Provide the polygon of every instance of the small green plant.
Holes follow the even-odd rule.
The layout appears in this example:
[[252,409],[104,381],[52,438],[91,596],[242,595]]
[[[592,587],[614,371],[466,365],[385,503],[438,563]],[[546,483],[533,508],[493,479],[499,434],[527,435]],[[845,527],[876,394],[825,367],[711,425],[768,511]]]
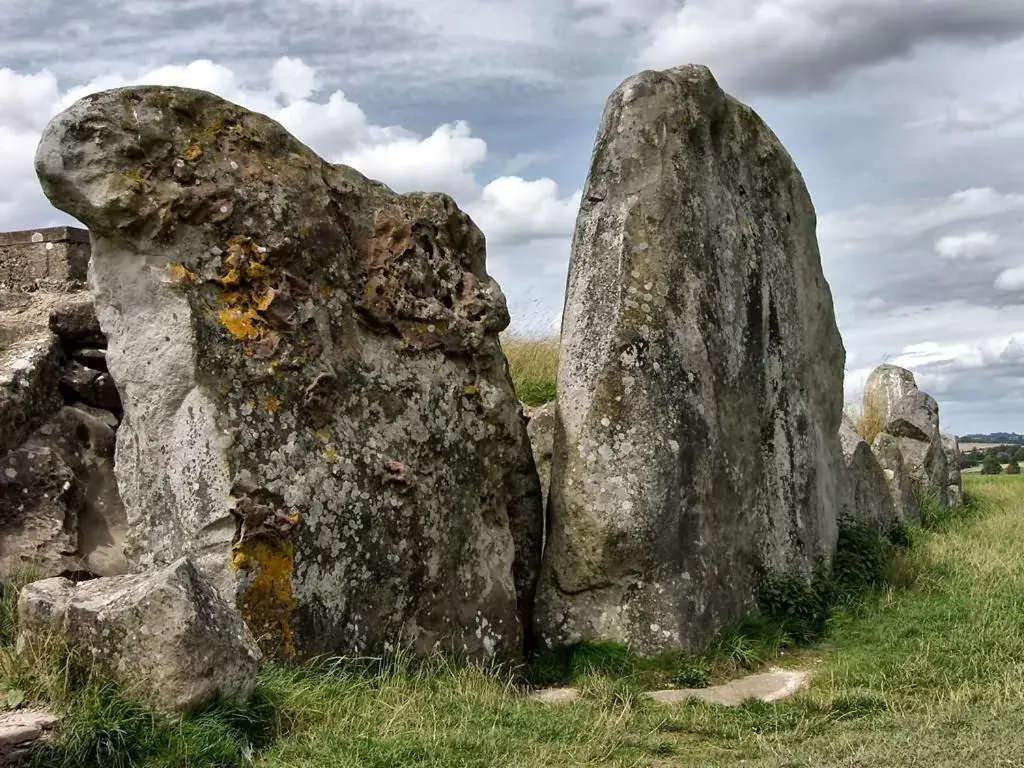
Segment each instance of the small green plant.
[[988,453],[982,463],[981,474],[988,475],[997,475],[1002,473],[1002,467],[1000,462],[996,455],[992,453]]
[[1011,459],[1007,465],[1005,470],[1005,474],[1010,475],[1017,475],[1021,474],[1021,469],[1016,459]]

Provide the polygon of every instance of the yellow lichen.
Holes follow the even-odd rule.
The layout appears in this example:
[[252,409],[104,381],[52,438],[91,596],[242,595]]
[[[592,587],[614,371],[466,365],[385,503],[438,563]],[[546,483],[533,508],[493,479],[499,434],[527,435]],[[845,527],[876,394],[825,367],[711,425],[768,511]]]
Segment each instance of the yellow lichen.
[[315,434],[322,440],[327,441],[331,439],[331,432],[326,429],[318,429]]
[[339,457],[338,451],[332,446],[328,446],[324,451],[324,457],[327,462],[331,464],[336,463]]
[[168,269],[173,280],[178,283],[193,283],[198,281],[198,276],[191,270],[183,264],[179,263],[168,264]]
[[185,155],[188,159],[193,161],[197,159],[202,153],[202,149],[196,144],[191,144],[185,151]]
[[271,395],[265,399],[265,407],[269,413],[274,414],[279,410],[281,403],[280,399],[276,396]]
[[217,317],[225,328],[236,337],[243,339],[259,339],[261,334],[257,325],[259,318],[258,314],[252,309],[241,310],[232,308],[225,308],[217,311]]
[[249,572],[251,576],[243,593],[239,596],[238,603],[242,617],[252,632],[265,656],[288,660],[294,656],[295,650],[292,619],[296,606],[292,585],[292,577],[294,570],[294,544],[288,540],[274,541],[255,539],[238,543],[233,547],[232,566],[235,570]]
[[220,272],[213,282],[219,285],[222,308],[218,310],[217,317],[228,331],[237,338],[260,343],[246,349],[247,354],[258,354],[266,358],[276,348],[279,334],[261,315],[268,310],[278,294],[287,291],[288,283],[284,276],[277,274],[268,262],[267,250],[245,235],[235,235],[228,242],[227,253],[223,260]]

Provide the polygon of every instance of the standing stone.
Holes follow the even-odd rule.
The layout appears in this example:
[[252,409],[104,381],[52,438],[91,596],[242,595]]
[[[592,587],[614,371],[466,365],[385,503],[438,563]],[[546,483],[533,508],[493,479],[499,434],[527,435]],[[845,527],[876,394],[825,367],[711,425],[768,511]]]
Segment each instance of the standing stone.
[[647,71],[626,80],[610,97],[601,123],[574,238],[563,320],[549,526],[538,607],[539,630],[548,645],[594,639],[627,643],[644,652],[701,643],[754,605],[759,572],[806,573],[833,553],[837,534],[843,372],[845,357],[817,247],[815,213],[799,171],[778,139],[752,110],[724,93],[706,68],[690,66],[662,72]]
[[886,474],[871,448],[858,432],[849,417],[844,414],[839,433],[846,471],[846,491],[844,495],[844,516],[855,522],[865,524],[882,534],[888,533],[901,519],[900,510],[894,502]]
[[59,577],[26,585],[19,595],[17,652],[30,663],[52,664],[53,650],[65,646],[156,708],[173,713],[191,712],[221,699],[246,699],[254,689],[261,654],[247,627],[186,558],[156,573],[96,579],[77,584]]
[[918,389],[913,373],[899,366],[884,364],[873,370],[866,381],[864,396],[864,414],[877,414],[880,422],[884,424],[890,420],[896,404],[906,395]]
[[921,521],[921,511],[917,496],[916,486],[910,469],[905,462],[898,439],[884,432],[877,435],[872,445],[872,450],[884,474],[891,498],[900,518],[904,521],[917,523]]
[[[911,478],[918,498],[929,498],[943,508],[949,506],[949,463],[940,430],[939,405],[935,399],[918,388],[913,373],[897,366],[882,365],[869,376],[864,395],[865,413],[872,409],[884,417],[883,433],[889,436],[901,454],[903,469]],[[882,461],[884,467],[892,461]]]
[[380,653],[402,646],[425,652],[441,644],[480,657],[519,651],[529,627],[541,542],[540,492],[520,406],[515,398],[497,336],[509,321],[504,295],[485,269],[485,238],[445,194],[398,194],[344,166],[329,165],[270,119],[201,91],[140,86],[103,92],[82,99],[50,122],[36,154],[37,172],[50,201],[88,225],[94,242],[90,279],[102,328],[108,339],[107,364],[122,396],[124,413],[117,439],[117,478],[129,518],[129,556],[136,567],[160,566],[188,553],[237,606],[266,651],[277,654]]
[[954,507],[964,506],[965,501],[961,469],[961,455],[958,440],[954,435],[942,435],[941,439],[947,462],[948,470],[948,479],[947,494],[949,506]]

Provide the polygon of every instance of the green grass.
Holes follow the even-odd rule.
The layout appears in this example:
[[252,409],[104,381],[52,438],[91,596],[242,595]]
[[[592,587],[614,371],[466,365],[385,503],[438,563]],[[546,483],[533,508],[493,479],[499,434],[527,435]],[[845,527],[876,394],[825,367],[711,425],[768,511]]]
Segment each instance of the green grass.
[[502,337],[501,344],[507,358],[516,393],[520,400],[529,406],[537,406],[554,400],[556,395],[556,380],[558,364],[559,342],[557,337],[533,338],[506,335]]
[[[699,704],[663,705],[640,698],[637,688],[667,673],[718,674],[696,666],[702,659],[690,657],[646,669],[618,646],[590,646],[553,661],[553,675],[568,672],[586,696],[573,705],[549,705],[525,697],[513,670],[486,671],[439,661],[417,665],[400,662],[380,668],[341,661],[309,668],[267,667],[262,674],[257,703],[242,710],[218,710],[174,726],[130,705],[97,681],[81,681],[59,670],[33,678],[6,664],[31,697],[54,698],[68,715],[59,741],[39,765],[213,766],[261,765],[293,768],[426,766],[653,766],[770,766],[776,768],[804,766],[1008,766],[1024,764],[1024,478],[974,475],[966,480],[972,507],[956,515],[928,511],[928,528],[905,532],[911,546],[882,561],[871,555],[873,544],[854,542],[855,567],[881,587],[869,592],[831,587],[821,640],[803,649],[788,640],[776,645],[774,662],[813,669],[811,689],[787,702],[718,709]],[[778,630],[778,621],[725,632],[712,659],[718,665],[731,656],[738,671],[749,653],[755,665],[769,659],[758,644]],[[801,602],[802,598],[777,598],[782,606]]]

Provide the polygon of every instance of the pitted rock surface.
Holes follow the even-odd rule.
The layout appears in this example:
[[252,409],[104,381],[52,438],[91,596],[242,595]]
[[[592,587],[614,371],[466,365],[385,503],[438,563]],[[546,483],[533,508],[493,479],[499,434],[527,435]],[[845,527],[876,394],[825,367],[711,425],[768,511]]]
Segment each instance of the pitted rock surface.
[[89,95],[52,120],[35,158],[42,186],[52,202],[88,225],[93,239],[91,282],[101,326],[108,338],[107,365],[122,395],[124,414],[117,438],[117,473],[129,520],[129,556],[137,568],[163,565],[187,553],[239,608],[266,651],[280,655],[383,651],[402,644],[423,652],[441,643],[478,657],[520,650],[529,627],[541,542],[540,493],[520,406],[514,395],[497,338],[509,320],[503,293],[486,272],[484,236],[447,195],[398,194],[346,167],[329,165],[271,120],[201,91],[141,86]]
[[706,68],[693,66],[629,77],[610,97],[601,123],[574,237],[562,331],[556,435],[548,511],[550,519],[538,608],[538,630],[549,645],[595,639],[624,642],[644,652],[701,643],[753,606],[758,571],[807,572],[834,552],[837,532],[844,353],[817,247],[814,210],[799,171],[778,139],[752,110],[724,93]]
[[892,416],[896,406],[905,395],[917,390],[916,380],[912,372],[901,367],[889,364],[884,364],[874,369],[866,381],[864,395],[864,401],[865,411],[873,411],[880,415],[882,423],[887,423]]
[[553,401],[539,406],[524,406],[524,413],[528,420],[528,433],[535,462],[541,486],[543,503],[546,505],[550,484],[550,476],[556,419],[556,405]]
[[29,664],[51,664],[54,650],[66,647],[104,671],[154,707],[173,713],[192,712],[220,699],[246,699],[254,690],[260,655],[256,642],[242,620],[186,558],[167,567],[149,574],[94,579],[76,584],[64,578],[45,579],[26,586],[19,595],[17,653]]

